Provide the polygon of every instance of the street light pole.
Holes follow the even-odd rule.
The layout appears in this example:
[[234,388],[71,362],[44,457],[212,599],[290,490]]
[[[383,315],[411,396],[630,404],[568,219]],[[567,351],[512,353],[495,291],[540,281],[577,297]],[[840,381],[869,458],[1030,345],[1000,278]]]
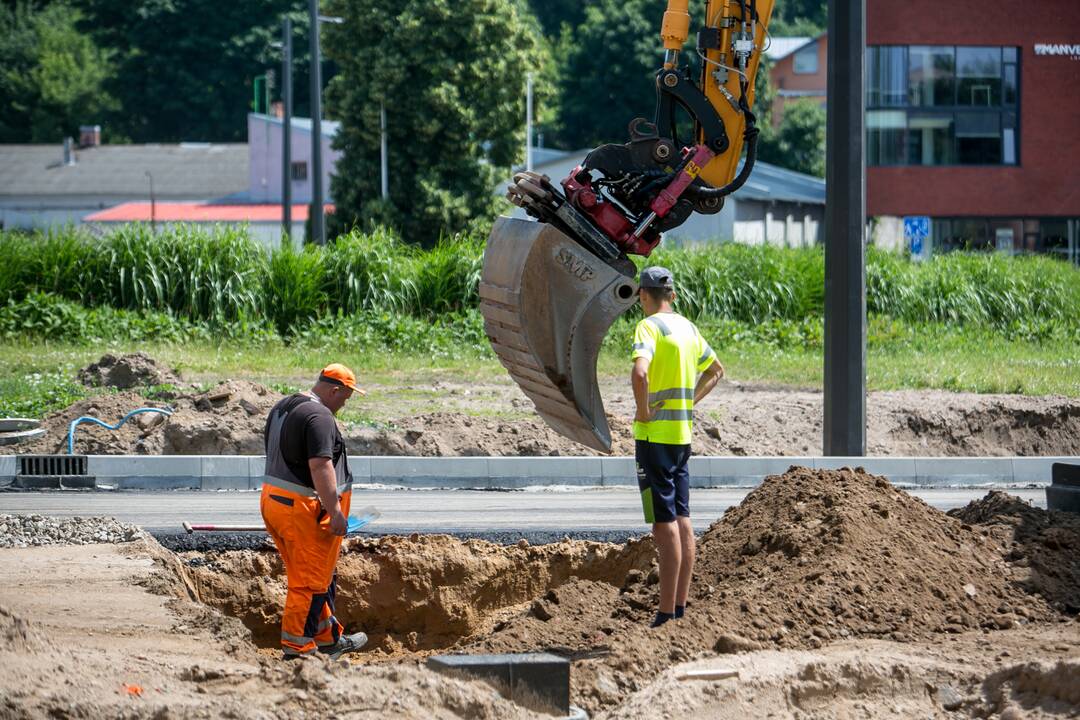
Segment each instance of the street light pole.
[[533,152],[532,148],[533,126],[533,77],[531,72],[527,73],[526,94],[526,170],[531,172],[533,168]]
[[823,448],[825,456],[860,456],[866,453],[866,352],[864,100],[866,0],[830,0],[828,10],[827,147],[825,227],[824,401]]
[[145,173],[149,180],[150,200],[151,210],[150,214],[152,234],[156,235],[156,200],[154,191],[152,174],[147,170]]
[[291,244],[292,215],[291,210],[292,203],[291,180],[291,139],[292,97],[292,26],[291,19],[286,17],[283,22],[283,77],[282,82],[283,88],[282,99],[283,103],[282,190],[283,230],[286,241]]
[[312,239],[315,244],[322,245],[326,244],[322,177],[321,134],[321,61],[319,37],[320,33],[318,7],[318,0],[309,0],[311,69],[310,74],[310,98],[312,121]]
[[380,107],[380,149],[381,183],[381,196],[383,200],[389,199],[388,180],[388,159],[387,136],[387,123],[386,119],[385,102]]

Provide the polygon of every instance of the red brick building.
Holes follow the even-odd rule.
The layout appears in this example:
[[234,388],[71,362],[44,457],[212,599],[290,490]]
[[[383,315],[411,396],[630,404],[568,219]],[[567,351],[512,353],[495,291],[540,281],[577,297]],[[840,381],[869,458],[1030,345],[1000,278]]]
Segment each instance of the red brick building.
[[823,33],[817,37],[808,39],[803,43],[793,47],[790,51],[775,59],[770,70],[770,81],[776,92],[772,107],[772,123],[778,125],[783,115],[784,109],[787,104],[796,100],[805,99],[824,105],[826,99],[827,77],[827,35]]
[[1019,4],[1013,0],[868,0],[867,41],[867,212],[875,219],[875,239],[886,244],[903,240],[903,216],[930,216],[932,251],[960,248],[1053,253],[1080,264],[1080,2],[1076,0],[1043,0]]

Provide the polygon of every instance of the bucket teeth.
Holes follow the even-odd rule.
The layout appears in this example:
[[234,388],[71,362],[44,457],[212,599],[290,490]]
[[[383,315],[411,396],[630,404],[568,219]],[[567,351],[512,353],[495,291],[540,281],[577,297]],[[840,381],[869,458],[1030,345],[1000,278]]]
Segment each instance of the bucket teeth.
[[551,224],[501,217],[494,224],[486,249],[480,288],[480,308],[485,321],[485,330],[499,359],[548,425],[566,437],[601,452],[611,451],[611,436],[597,382],[596,365],[601,344],[613,321],[636,302],[637,286],[633,276],[633,265],[627,261],[618,269],[602,261]]

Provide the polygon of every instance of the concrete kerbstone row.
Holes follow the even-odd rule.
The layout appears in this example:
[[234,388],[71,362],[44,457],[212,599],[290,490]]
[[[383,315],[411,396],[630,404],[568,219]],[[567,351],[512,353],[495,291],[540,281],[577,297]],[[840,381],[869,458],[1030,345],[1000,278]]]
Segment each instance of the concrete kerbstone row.
[[963,458],[915,458],[916,472],[916,485],[942,485],[1008,483],[1014,482],[1013,463],[1010,457],[982,458],[961,457]]

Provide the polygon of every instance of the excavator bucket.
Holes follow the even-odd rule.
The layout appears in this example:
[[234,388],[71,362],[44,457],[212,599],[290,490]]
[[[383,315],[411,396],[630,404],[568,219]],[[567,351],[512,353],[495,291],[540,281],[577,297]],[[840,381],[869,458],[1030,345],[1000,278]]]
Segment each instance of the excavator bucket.
[[504,217],[497,219],[486,247],[480,289],[480,308],[485,321],[485,330],[497,355],[517,384],[533,402],[539,415],[558,433],[598,451],[611,452],[611,436],[597,382],[596,365],[601,343],[614,320],[636,302],[637,288],[632,263],[622,257],[617,268],[597,258],[552,224]]

